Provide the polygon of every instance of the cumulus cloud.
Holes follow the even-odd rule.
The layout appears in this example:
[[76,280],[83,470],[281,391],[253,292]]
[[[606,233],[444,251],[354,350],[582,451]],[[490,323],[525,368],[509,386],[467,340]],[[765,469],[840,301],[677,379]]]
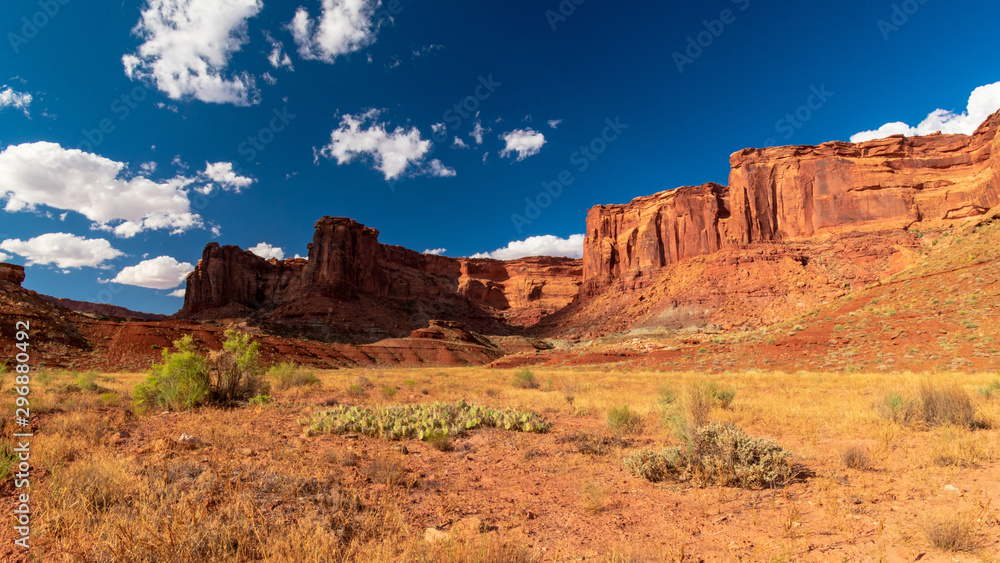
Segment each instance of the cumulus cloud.
[[430,255],[440,256],[444,254],[447,250],[444,248],[438,248],[436,249],[428,249],[423,252],[423,254]]
[[288,25],[298,49],[299,56],[307,60],[318,60],[332,64],[338,57],[364,48],[375,42],[378,27],[373,18],[376,10],[381,4],[380,0],[322,0],[321,15],[316,19],[312,18],[306,8],[299,6],[293,19]]
[[283,249],[268,244],[263,241],[255,246],[247,249],[254,254],[262,258],[267,259],[274,258],[278,260],[284,260],[284,253]]
[[252,178],[238,175],[233,169],[233,164],[230,162],[224,162],[210,163],[206,162],[206,169],[201,173],[202,177],[218,184],[224,190],[232,190],[238,193],[243,189],[253,184],[256,180]]
[[195,269],[191,263],[182,263],[169,256],[159,256],[161,257],[144,261],[136,265],[123,268],[111,282],[127,285],[131,285],[145,288],[165,290],[174,288],[183,283],[187,275]]
[[506,146],[500,153],[501,157],[506,158],[512,156],[513,153],[517,153],[517,161],[522,161],[531,156],[538,154],[546,143],[544,135],[530,128],[525,129],[518,129],[501,135],[501,139],[506,142]]
[[266,31],[264,34],[271,47],[271,51],[268,57],[268,60],[272,67],[277,69],[282,67],[286,68],[290,71],[295,71],[294,66],[290,57],[284,49],[284,44],[280,41],[275,39]]
[[931,113],[917,126],[913,127],[903,122],[886,123],[876,130],[864,131],[851,136],[851,142],[861,142],[901,134],[908,136],[916,136],[932,134],[940,131],[946,134],[963,134],[970,135],[992,114],[1000,108],[1000,82],[977,87],[971,94],[965,112],[957,113],[948,110],[938,109]]
[[106,261],[114,259],[124,254],[104,239],[88,239],[66,233],[48,233],[28,240],[8,239],[0,243],[0,249],[25,257],[27,266],[53,264],[59,268],[102,267]]
[[4,262],[10,259],[12,255],[10,255],[0,252],[0,262]]
[[18,92],[5,85],[0,91],[0,110],[11,108],[21,110],[26,116],[30,116],[29,107],[33,100],[33,96],[28,93]]
[[185,296],[186,289],[185,288],[181,288],[174,291],[167,295],[171,297],[184,298]]
[[263,6],[261,0],[148,0],[133,31],[143,42],[135,53],[124,55],[122,59],[127,77],[151,82],[169,97],[176,100],[193,98],[204,102],[245,106],[260,102],[254,77],[248,73],[227,73],[230,58],[247,43],[247,21],[258,14]]
[[501,260],[509,260],[533,256],[548,256],[578,258],[582,258],[585,235],[577,234],[564,239],[552,235],[536,236],[520,241],[513,241],[503,248],[498,249],[492,252],[475,254],[470,258],[491,258]]
[[546,123],[553,129],[556,129],[563,121],[563,119],[559,119],[557,120],[550,120]]
[[468,144],[463,140],[459,137],[455,137],[452,144],[452,148],[464,149],[468,148]]
[[129,177],[125,174],[126,164],[76,149],[65,149],[56,143],[36,142],[6,147],[0,154],[0,201],[7,200],[4,209],[8,212],[33,211],[40,206],[80,213],[93,222],[95,228],[113,232],[120,237],[128,238],[147,230],[169,229],[173,234],[203,226],[202,218],[191,211],[188,189],[212,180],[209,173],[221,184],[235,190],[246,183],[247,179],[233,174],[231,168],[218,163],[206,166],[206,171],[193,178],[179,176],[159,183],[141,175]]
[[359,157],[370,159],[373,167],[381,172],[387,181],[396,180],[409,170],[412,175],[427,175],[445,177],[455,175],[455,171],[436,160],[426,163],[425,158],[431,149],[431,142],[423,139],[418,129],[414,128],[407,130],[402,127],[397,127],[390,132],[385,123],[378,122],[379,110],[371,110],[359,116],[348,114],[343,115],[339,128],[331,132],[331,143],[315,151],[317,156],[337,160],[338,165],[349,164]]
[[473,131],[469,132],[469,136],[473,138],[477,145],[482,145],[484,141],[484,134],[490,132],[490,130],[484,128],[481,122],[477,120],[474,125]]

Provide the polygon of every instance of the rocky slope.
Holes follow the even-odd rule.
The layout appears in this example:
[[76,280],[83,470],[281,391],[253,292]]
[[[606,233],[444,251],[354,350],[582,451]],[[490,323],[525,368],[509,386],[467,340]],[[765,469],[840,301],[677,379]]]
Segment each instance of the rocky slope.
[[70,310],[82,313],[108,317],[115,317],[123,319],[138,320],[163,320],[167,318],[167,315],[148,313],[133,311],[129,309],[104,303],[93,303],[42,295],[42,297],[53,303]]
[[330,342],[373,342],[390,337],[402,337],[433,319],[460,320],[481,333],[508,334],[511,326],[530,325],[567,305],[577,294],[583,270],[580,260],[544,257],[505,261],[432,256],[377,242],[379,232],[349,219],[327,217],[318,221],[307,259],[267,260],[233,246],[208,245],[194,272],[188,276],[184,307],[176,317],[186,319],[251,318],[275,334],[302,336]]

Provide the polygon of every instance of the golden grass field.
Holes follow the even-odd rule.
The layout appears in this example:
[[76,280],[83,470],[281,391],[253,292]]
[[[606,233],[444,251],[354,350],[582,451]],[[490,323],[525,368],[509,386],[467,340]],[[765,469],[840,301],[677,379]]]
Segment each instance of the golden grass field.
[[[236,408],[201,407],[189,412],[135,414],[129,396],[146,374],[35,373],[31,394],[36,437],[32,440],[32,557],[39,561],[304,561],[488,561],[1000,561],[1000,389],[993,374],[930,373],[668,373],[600,368],[533,370],[537,390],[513,387],[514,371],[479,368],[316,371],[320,384],[270,392],[270,403]],[[661,416],[668,395],[683,405],[687,390],[708,381],[736,392],[730,406],[711,405],[708,420],[736,423],[753,436],[772,438],[791,452],[800,476],[783,487],[759,490],[644,481],[623,469],[622,457],[639,448],[659,449],[677,442]],[[476,429],[439,449],[415,440],[393,442],[357,435],[304,435],[298,420],[335,403],[367,406],[463,400],[476,404],[536,411],[553,423],[549,433],[531,434]],[[880,412],[889,392],[916,398],[921,388],[964,391],[976,409],[972,427],[891,421]],[[642,429],[622,435],[608,428],[607,412],[623,404],[642,417]],[[5,444],[12,439],[13,398],[7,373],[1,394]],[[5,536],[2,556],[11,561],[29,560]],[[192,447],[176,442],[185,432],[201,440]],[[4,499],[13,496],[12,478],[3,476]],[[605,444],[593,451],[580,447],[583,442]]]

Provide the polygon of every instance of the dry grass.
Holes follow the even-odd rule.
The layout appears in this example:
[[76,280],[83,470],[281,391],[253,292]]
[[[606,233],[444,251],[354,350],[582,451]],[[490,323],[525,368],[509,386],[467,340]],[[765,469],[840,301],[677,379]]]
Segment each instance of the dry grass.
[[951,552],[970,552],[978,549],[978,539],[973,525],[964,518],[957,515],[928,519],[924,525],[924,532],[931,545],[940,550]]
[[[1000,400],[975,397],[968,392],[995,380],[994,374],[713,373],[720,386],[739,389],[738,399],[725,409],[704,390],[704,373],[661,373],[603,368],[534,369],[536,378],[555,381],[552,391],[511,387],[514,370],[458,369],[343,370],[315,372],[321,384],[274,391],[272,404],[256,409],[201,409],[190,413],[132,418],[127,394],[143,374],[98,376],[96,383],[122,399],[114,406],[93,391],[63,392],[59,388],[76,380],[74,374],[52,374],[32,391],[43,418],[32,448],[40,476],[32,483],[37,503],[36,551],[47,561],[304,561],[530,561],[550,557],[524,547],[529,540],[507,536],[509,528],[536,525],[513,506],[498,532],[429,546],[405,516],[407,491],[429,488],[407,465],[409,458],[340,439],[335,455],[292,444],[299,432],[293,420],[331,399],[367,406],[466,399],[495,408],[509,407],[543,412],[556,423],[551,435],[533,437],[512,455],[544,485],[548,476],[578,479],[566,492],[571,501],[552,510],[586,522],[618,518],[618,491],[634,491],[689,507],[701,502],[720,511],[697,519],[707,535],[717,530],[706,525],[728,515],[766,537],[744,560],[776,560],[788,544],[788,553],[803,553],[811,542],[849,542],[876,534],[866,527],[874,510],[889,530],[882,541],[921,553],[934,545],[950,550],[997,548],[972,527],[936,522],[923,526],[920,517],[928,510],[968,510],[971,498],[942,496],[942,483],[985,480],[996,471],[1000,453],[1000,430],[970,430],[964,393],[977,419],[1000,420]],[[820,475],[794,488],[801,513],[750,492],[664,490],[623,474],[620,458],[636,448],[676,446],[676,436],[652,423],[664,410],[657,389],[679,389],[673,402],[690,420],[732,422],[752,435],[775,439]],[[892,388],[925,402],[924,385],[947,391],[931,399],[936,419],[958,422],[928,429],[885,420],[874,407]],[[607,432],[605,413],[622,404],[648,424],[626,441]],[[195,434],[211,446],[201,450],[135,451],[183,432]],[[101,445],[125,427],[133,430],[130,449],[112,449]],[[636,561],[672,560],[678,556],[610,556],[603,550],[597,560]],[[392,387],[402,390],[392,398],[379,393],[347,394],[352,384],[361,389]],[[445,497],[451,479],[434,470],[435,485]],[[349,471],[369,478],[367,483],[346,484],[342,476]],[[606,482],[615,492],[614,504],[598,493],[611,493],[593,484]],[[743,541],[723,530],[718,546]],[[877,472],[845,473],[845,467],[879,467]],[[679,521],[675,532],[680,539],[692,537]],[[552,536],[537,536],[531,543],[546,546]],[[430,451],[433,455],[452,458],[462,453]],[[287,427],[275,421],[281,413],[290,417]]]

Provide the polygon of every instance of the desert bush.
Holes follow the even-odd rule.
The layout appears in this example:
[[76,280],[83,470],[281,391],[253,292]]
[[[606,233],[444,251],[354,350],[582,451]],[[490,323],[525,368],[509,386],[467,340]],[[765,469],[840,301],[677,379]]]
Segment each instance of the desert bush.
[[283,390],[295,387],[301,387],[315,385],[321,383],[312,371],[308,371],[293,362],[282,362],[272,367],[267,373],[268,378],[273,382],[272,384],[275,390]]
[[236,401],[245,401],[268,392],[259,358],[258,343],[252,342],[250,335],[226,330],[222,350],[213,352],[206,358],[198,353],[191,336],[187,335],[173,343],[177,352],[163,351],[163,363],[152,368],[144,382],[137,385],[133,393],[137,409],[141,411],[147,410],[155,405],[176,410],[189,410],[206,402],[225,403]]
[[435,449],[445,452],[453,449],[449,432],[445,430],[438,430],[430,432],[424,436],[424,440]]
[[720,389],[716,391],[715,396],[716,400],[720,407],[724,409],[728,409],[735,397],[736,391],[731,389]]
[[250,405],[259,406],[268,405],[271,401],[270,395],[257,395],[257,396],[250,398],[248,402]]
[[957,386],[944,387],[926,384],[921,387],[920,392],[924,421],[930,426],[935,426],[951,424],[964,427],[971,427],[975,420],[975,407],[969,394]]
[[625,466],[636,475],[652,481],[661,481],[669,479],[694,482],[698,486],[715,485],[754,488],[777,486],[787,482],[793,475],[790,453],[770,440],[752,437],[733,424],[710,423],[694,431],[692,449],[670,448],[661,452],[646,450],[633,453],[625,459]]
[[340,406],[328,411],[321,412],[308,419],[299,420],[302,425],[308,425],[307,434],[314,434],[324,432],[338,434],[353,432],[393,440],[413,438],[426,440],[443,432],[452,437],[462,435],[467,431],[482,427],[491,427],[524,432],[546,432],[551,425],[538,414],[507,409],[501,410],[469,405],[462,400],[454,404],[441,403],[368,408]]
[[367,392],[365,388],[360,385],[355,383],[348,387],[347,392],[351,397],[358,398],[362,398],[367,396]]
[[13,473],[13,470],[19,462],[18,456],[11,451],[11,446],[7,444],[3,444],[0,448],[0,483],[5,482],[8,477]]
[[381,389],[381,393],[384,398],[390,399],[394,397],[397,393],[397,388],[390,386],[386,386]]
[[843,463],[847,468],[859,470],[863,471],[872,469],[872,461],[871,456],[867,448],[859,445],[852,445],[841,451],[840,456]]
[[603,511],[606,503],[607,491],[591,481],[585,481],[581,487],[581,507],[590,514],[597,514]]
[[980,396],[986,399],[991,399],[996,395],[1000,394],[1000,378],[998,378],[985,387],[981,387],[977,389],[979,396]]
[[974,551],[978,546],[976,535],[972,526],[967,520],[955,515],[930,519],[924,523],[924,532],[928,540],[935,548],[945,551],[953,552]]
[[533,563],[540,560],[525,546],[497,534],[462,534],[449,540],[430,543],[420,542],[414,548],[414,552],[408,554],[408,559],[418,563]]
[[515,372],[512,382],[512,386],[522,389],[537,389],[541,386],[537,381],[533,372],[526,367]]
[[638,414],[632,411],[628,405],[621,405],[611,409],[607,415],[607,425],[609,430],[614,433],[620,435],[635,435],[641,433],[643,426],[643,418]]
[[670,480],[681,480],[682,470],[684,463],[682,452],[680,448],[669,448],[659,452],[648,450],[640,450],[632,453],[625,457],[624,462],[625,467],[636,476],[655,483]]
[[144,411],[157,406],[178,410],[192,409],[208,399],[210,391],[210,366],[208,360],[197,353],[194,347],[193,339],[189,334],[174,342],[177,352],[163,351],[163,363],[152,368],[145,381],[136,386],[133,393],[137,410]]
[[877,405],[877,409],[880,415],[885,419],[901,424],[908,424],[916,420],[919,414],[920,406],[917,402],[907,397],[898,391],[889,391]]
[[211,390],[213,402],[225,403],[236,401],[245,401],[251,398],[268,392],[267,385],[263,378],[264,371],[259,358],[259,343],[253,341],[251,335],[230,330],[226,330],[222,350],[210,353],[209,358],[215,378]]

